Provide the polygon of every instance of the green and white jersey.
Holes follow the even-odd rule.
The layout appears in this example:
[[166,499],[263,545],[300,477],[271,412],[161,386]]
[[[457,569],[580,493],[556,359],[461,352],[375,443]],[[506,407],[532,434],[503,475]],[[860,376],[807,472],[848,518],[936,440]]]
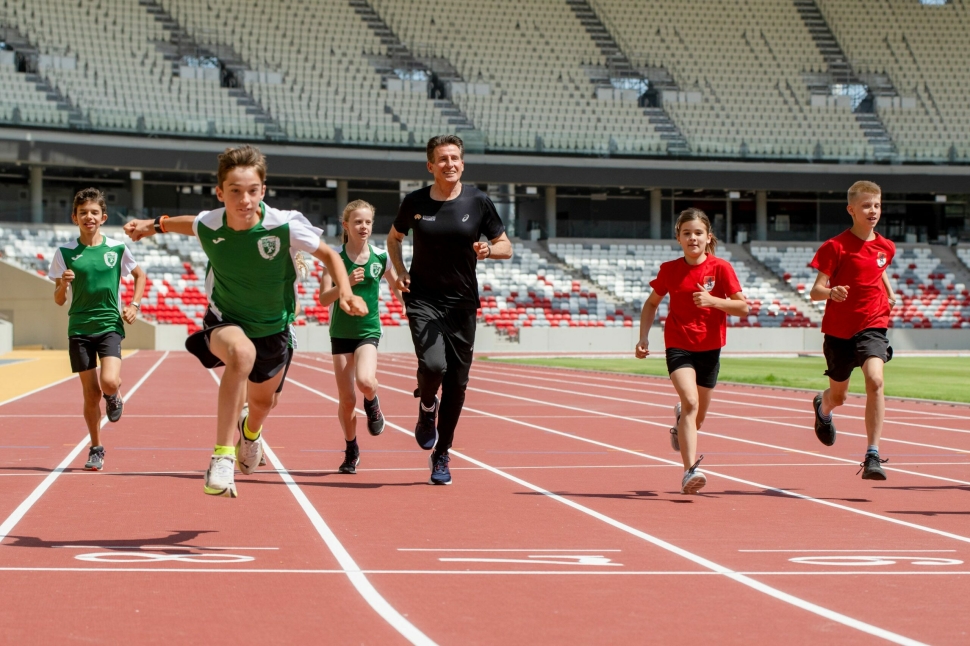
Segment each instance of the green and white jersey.
[[89,247],[84,245],[77,239],[57,249],[51,262],[48,275],[52,279],[61,278],[66,270],[74,271],[75,277],[70,286],[71,296],[68,336],[87,335],[100,335],[115,331],[124,337],[124,328],[121,316],[119,292],[121,279],[137,267],[137,263],[125,244],[101,234],[102,240],[99,245]]
[[381,337],[382,331],[378,308],[380,282],[386,270],[387,264],[387,252],[369,245],[369,258],[364,264],[358,265],[351,261],[343,245],[340,249],[339,254],[347,271],[348,275],[360,266],[364,269],[364,280],[352,287],[353,293],[364,300],[368,309],[368,315],[361,317],[356,317],[346,314],[336,301],[331,307],[330,328],[330,336],[334,338],[359,339]]
[[295,319],[297,270],[294,262],[297,251],[312,253],[319,248],[321,230],[315,227],[299,212],[277,210],[260,203],[262,215],[258,224],[249,230],[237,231],[227,227],[225,208],[200,213],[193,222],[193,230],[208,258],[205,285],[210,310],[218,317],[239,325],[249,338],[259,338],[283,332]]

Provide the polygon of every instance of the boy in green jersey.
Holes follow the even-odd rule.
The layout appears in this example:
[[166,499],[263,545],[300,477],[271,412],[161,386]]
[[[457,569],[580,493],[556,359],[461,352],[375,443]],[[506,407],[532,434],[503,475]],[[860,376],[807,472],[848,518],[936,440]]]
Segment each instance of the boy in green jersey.
[[[225,207],[199,214],[130,221],[124,228],[133,241],[161,232],[197,236],[209,260],[205,282],[209,305],[203,323],[204,329],[186,339],[186,348],[198,357],[206,368],[226,365],[219,387],[216,444],[203,485],[205,494],[237,497],[233,471],[236,463],[245,475],[254,472],[262,457],[261,429],[273,404],[275,394],[280,391],[293,353],[289,327],[296,314],[296,255],[301,250],[324,262],[338,286],[340,308],[353,317],[368,313],[364,301],[352,293],[340,256],[321,241],[320,232],[300,212],[275,210],[262,202],[266,189],[266,160],[259,150],[249,145],[227,150],[219,157],[216,194]],[[248,398],[248,415],[238,416]],[[234,430],[239,429],[239,441],[233,446]]]
[[[364,396],[364,410],[367,416],[367,429],[374,437],[382,433],[385,423],[377,395],[377,348],[382,332],[378,308],[381,278],[387,279],[400,302],[404,302],[401,295],[393,286],[396,282],[396,273],[387,259],[386,252],[369,244],[375,213],[375,207],[363,200],[355,200],[346,206],[342,214],[343,242],[339,255],[348,274],[353,293],[361,297],[367,305],[368,313],[366,317],[351,317],[338,308],[334,308],[330,320],[330,331],[334,369],[339,398],[338,417],[345,436],[345,458],[339,469],[340,473],[354,474],[361,458],[356,436],[356,398],[354,388],[355,383]],[[338,298],[338,290],[334,288],[320,293],[320,305],[328,306]]]
[[[89,188],[77,193],[74,199],[71,219],[79,229],[79,237],[56,250],[47,275],[55,281],[54,301],[63,306],[71,290],[71,305],[69,311],[69,353],[72,371],[79,374],[84,394],[83,414],[90,434],[91,444],[85,470],[103,470],[105,451],[100,438],[100,402],[102,394],[106,402],[106,414],[110,422],[117,422],[123,413],[123,401],[120,394],[121,342],[125,335],[123,322],[133,323],[138,312],[147,278],[124,243],[108,238],[99,231],[107,218],[105,199],[100,190]],[[121,311],[119,304],[119,288],[121,279],[130,274],[134,276],[134,293],[132,302]],[[96,369],[99,359],[101,364],[100,379]]]

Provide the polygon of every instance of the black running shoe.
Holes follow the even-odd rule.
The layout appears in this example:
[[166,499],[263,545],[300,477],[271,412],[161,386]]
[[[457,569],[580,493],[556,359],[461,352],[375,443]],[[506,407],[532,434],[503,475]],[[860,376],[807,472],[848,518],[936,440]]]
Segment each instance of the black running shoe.
[[90,447],[87,461],[84,466],[85,470],[101,471],[103,469],[105,452],[104,447],[100,445]]
[[813,403],[815,415],[815,429],[816,435],[820,442],[827,446],[832,446],[836,439],[836,429],[830,415],[830,420],[827,422],[822,419],[821,415],[822,395],[819,394],[814,397]]
[[119,421],[122,416],[124,404],[123,400],[119,393],[114,395],[103,395],[106,403],[106,414],[109,421],[113,423]]
[[436,396],[434,406],[431,411],[425,411],[422,405],[419,402],[419,416],[415,428],[415,438],[420,447],[425,450],[432,450],[436,443],[438,438],[436,426],[436,418],[439,404],[439,400]]
[[385,420],[380,407],[379,399],[376,395],[373,400],[368,400],[364,397],[364,408],[367,418],[367,424],[368,432],[373,436],[377,436],[381,434],[385,427]]
[[886,473],[880,465],[889,459],[881,459],[878,453],[867,452],[863,461],[860,465],[861,469],[857,474],[862,473],[862,479],[883,481],[887,479]]
[[452,480],[449,467],[450,457],[447,451],[441,453],[433,452],[429,457],[429,465],[431,472],[429,484],[436,485],[448,485],[452,484]]
[[360,456],[359,447],[356,446],[346,449],[344,460],[337,470],[341,473],[348,474],[356,474],[356,467],[360,461]]

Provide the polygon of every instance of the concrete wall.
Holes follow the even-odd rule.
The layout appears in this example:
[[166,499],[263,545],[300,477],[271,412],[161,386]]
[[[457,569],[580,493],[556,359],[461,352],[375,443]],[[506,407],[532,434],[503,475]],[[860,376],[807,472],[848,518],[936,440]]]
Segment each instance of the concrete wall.
[[11,351],[13,346],[13,328],[12,324],[4,320],[0,320],[0,356],[1,356]]

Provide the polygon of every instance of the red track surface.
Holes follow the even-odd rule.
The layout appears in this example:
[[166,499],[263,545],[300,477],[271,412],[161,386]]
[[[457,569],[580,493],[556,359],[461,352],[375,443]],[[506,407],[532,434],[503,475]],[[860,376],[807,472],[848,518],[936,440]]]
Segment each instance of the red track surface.
[[[204,497],[200,484],[213,439],[216,381],[187,354],[139,352],[124,362],[125,393],[149,374],[127,401],[124,420],[105,429],[106,471],[83,473],[84,450],[62,472],[54,470],[84,437],[79,387],[74,380],[0,406],[0,527],[0,642],[199,643],[230,639],[234,643],[630,643],[693,640],[702,643],[968,643],[970,634],[966,600],[970,582],[970,529],[966,501],[970,488],[970,422],[966,408],[891,401],[882,450],[891,459],[888,482],[865,482],[855,474],[866,445],[859,398],[837,413],[839,439],[832,449],[819,445],[811,429],[810,396],[786,391],[720,385],[699,443],[709,481],[701,496],[679,495],[682,467],[666,441],[675,397],[667,380],[476,363],[451,463],[455,485],[428,487],[427,456],[406,433],[415,415],[413,357],[381,355],[381,401],[391,427],[379,438],[361,435],[362,462],[355,477],[335,473],[342,449],[329,356],[298,354],[279,405],[267,423],[266,440],[293,480],[271,466],[237,480],[240,499]],[[21,504],[47,479],[49,486],[29,506]]]

